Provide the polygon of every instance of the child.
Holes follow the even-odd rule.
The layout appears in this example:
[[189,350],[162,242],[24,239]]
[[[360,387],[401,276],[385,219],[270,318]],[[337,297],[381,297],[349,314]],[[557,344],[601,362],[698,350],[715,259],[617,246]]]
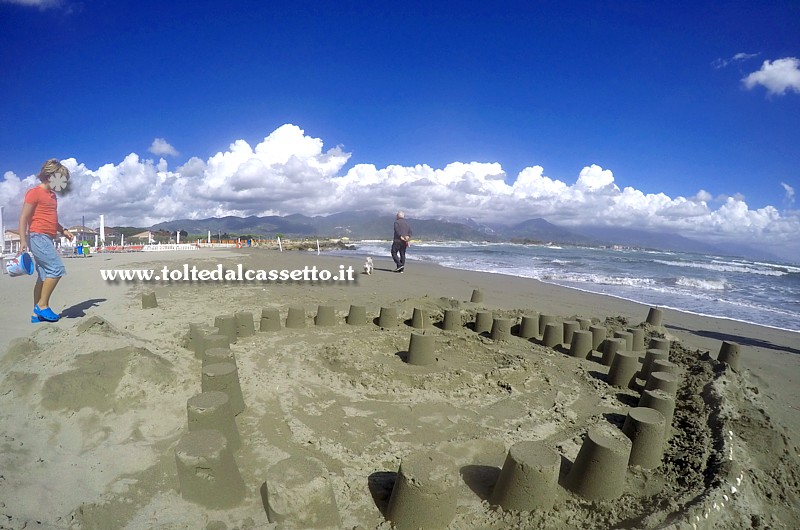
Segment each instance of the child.
[[42,167],[38,175],[40,184],[26,193],[19,221],[19,233],[22,240],[21,251],[30,250],[35,260],[38,278],[34,288],[34,315],[31,320],[35,322],[45,321],[52,322],[58,321],[60,317],[49,306],[51,296],[60,279],[66,272],[62,261],[54,246],[54,240],[60,233],[69,240],[73,240],[73,235],[58,222],[56,191],[62,191],[66,188],[70,175],[68,169],[55,159],[49,159]]

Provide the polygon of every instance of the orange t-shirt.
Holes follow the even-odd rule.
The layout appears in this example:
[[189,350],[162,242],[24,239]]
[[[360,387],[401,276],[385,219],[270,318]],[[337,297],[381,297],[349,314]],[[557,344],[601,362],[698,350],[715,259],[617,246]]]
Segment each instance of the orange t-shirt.
[[37,186],[28,191],[25,196],[24,203],[33,205],[34,208],[28,231],[45,234],[51,237],[55,238],[58,232],[57,201],[56,194],[51,190]]

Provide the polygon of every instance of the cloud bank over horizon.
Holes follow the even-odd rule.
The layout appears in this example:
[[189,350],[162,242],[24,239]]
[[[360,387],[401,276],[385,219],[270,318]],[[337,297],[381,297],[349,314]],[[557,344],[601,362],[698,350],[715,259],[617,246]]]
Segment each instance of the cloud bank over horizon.
[[[524,169],[514,178],[509,178],[499,163],[453,162],[440,169],[423,164],[410,167],[391,165],[381,169],[371,164],[358,163],[341,174],[352,155],[337,147],[324,150],[323,140],[307,136],[301,128],[287,123],[271,133],[254,147],[244,140],[235,140],[228,149],[204,160],[195,156],[173,170],[162,157],[157,162],[132,153],[117,164],[109,163],[92,170],[73,157],[63,161],[71,172],[70,193],[60,198],[59,213],[62,224],[79,224],[83,215],[88,225],[97,225],[100,214],[104,214],[108,226],[148,226],[163,221],[185,218],[198,219],[231,215],[324,215],[351,210],[406,210],[408,217],[453,217],[508,224],[540,217],[560,226],[599,225],[676,232],[685,236],[719,243],[727,241],[756,245],[772,251],[783,250],[799,257],[800,210],[779,210],[773,206],[751,209],[740,195],[716,197],[702,188],[689,197],[670,197],[662,193],[646,193],[631,187],[618,188],[611,170],[592,164],[582,168],[573,184],[549,177],[538,164]],[[37,183],[34,175],[22,178],[8,171],[0,185],[0,205],[5,205],[5,224],[14,229],[25,191]],[[178,152],[164,139],[157,138],[150,150],[167,155]]]

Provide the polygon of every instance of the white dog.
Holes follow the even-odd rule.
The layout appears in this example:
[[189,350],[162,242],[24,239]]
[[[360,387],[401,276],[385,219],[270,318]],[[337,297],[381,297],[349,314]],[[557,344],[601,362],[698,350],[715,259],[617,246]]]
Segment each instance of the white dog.
[[373,269],[373,262],[372,257],[367,257],[364,266],[364,273],[370,276]]

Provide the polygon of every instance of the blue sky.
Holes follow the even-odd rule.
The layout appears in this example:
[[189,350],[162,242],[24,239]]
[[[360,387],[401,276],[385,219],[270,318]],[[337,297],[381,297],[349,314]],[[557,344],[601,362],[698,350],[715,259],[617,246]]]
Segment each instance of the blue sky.
[[[12,214],[23,190],[46,157],[71,160],[75,193],[61,204],[62,218],[80,201],[86,217],[98,215],[109,201],[126,200],[135,184],[150,189],[116,220],[141,225],[175,215],[294,213],[322,214],[350,208],[403,207],[419,215],[448,215],[514,221],[538,216],[560,224],[587,222],[670,229],[691,237],[764,242],[781,249],[798,237],[800,217],[793,192],[800,186],[798,163],[800,91],[800,2],[347,2],[204,2],[0,0],[0,200]],[[284,151],[260,158],[258,145]],[[204,201],[183,199],[194,188]],[[626,211],[600,219],[597,211]],[[252,151],[231,149],[241,139]],[[213,159],[227,159],[223,172]]]

